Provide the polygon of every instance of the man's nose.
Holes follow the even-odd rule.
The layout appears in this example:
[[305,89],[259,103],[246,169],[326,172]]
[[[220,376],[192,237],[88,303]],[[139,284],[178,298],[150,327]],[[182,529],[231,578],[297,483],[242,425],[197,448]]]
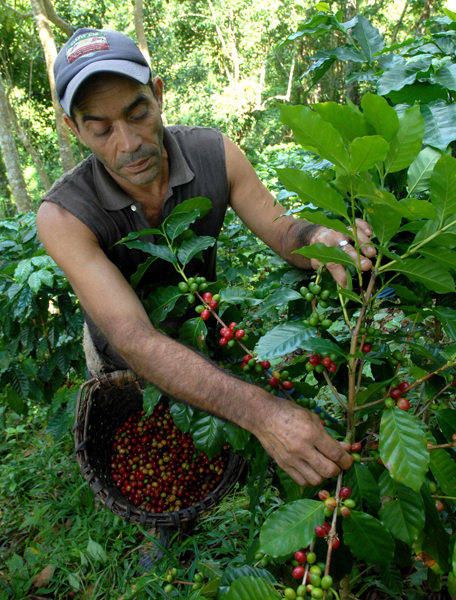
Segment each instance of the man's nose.
[[117,133],[118,139],[118,150],[127,153],[131,153],[135,151],[139,148],[142,143],[142,139],[136,130],[127,123],[123,122],[118,125],[118,129]]

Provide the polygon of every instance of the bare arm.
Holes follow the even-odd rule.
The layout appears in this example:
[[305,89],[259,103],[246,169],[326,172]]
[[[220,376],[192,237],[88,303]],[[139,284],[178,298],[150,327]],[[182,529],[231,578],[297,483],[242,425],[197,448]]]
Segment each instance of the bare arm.
[[[279,217],[287,211],[278,203],[274,204],[274,198],[260,181],[252,166],[236,145],[227,138],[224,138],[228,180],[230,187],[230,198],[231,206],[248,228],[288,263],[303,269],[316,269],[322,264],[316,260],[310,260],[298,254],[292,254],[293,251],[307,245],[318,243],[323,243],[328,246],[336,246],[347,237],[335,231],[289,216]],[[369,244],[372,231],[366,222],[357,219],[359,244]],[[329,263],[328,269],[339,284],[346,286],[346,276],[344,267]],[[372,258],[376,252],[372,246],[367,245],[362,248],[364,256],[361,263],[362,270],[370,270],[373,266],[368,257]],[[355,248],[350,244],[343,248],[357,262],[357,254]]]
[[137,373],[153,383],[169,395],[236,424],[255,434],[269,454],[301,485],[314,485],[350,466],[351,458],[324,430],[316,416],[286,400],[276,398],[260,388],[230,376],[190,349],[156,331],[150,322],[139,299],[119,271],[106,257],[93,233],[75,217],[57,205],[45,202],[39,209],[37,220],[39,234],[48,252],[65,272],[74,290],[84,307],[115,349]]

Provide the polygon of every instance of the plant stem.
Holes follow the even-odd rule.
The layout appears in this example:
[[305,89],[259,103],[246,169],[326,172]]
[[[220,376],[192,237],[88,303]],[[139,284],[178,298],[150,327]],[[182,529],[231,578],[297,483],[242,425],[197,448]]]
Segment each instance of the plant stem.
[[371,569],[372,569],[374,565],[368,566],[365,570],[360,573],[349,582],[350,584],[351,586],[355,580],[356,581],[359,577],[360,577],[370,570]]
[[427,450],[430,451],[434,450],[439,449],[453,448],[456,447],[456,442],[450,442],[448,443],[436,445],[429,445],[427,446]]
[[346,403],[341,397],[335,388],[330,379],[327,373],[326,368],[323,372],[325,378],[328,386],[331,390],[333,394],[340,404],[347,410],[348,407]]
[[[328,546],[325,569],[325,576],[329,575],[331,559],[333,543],[336,537],[336,533],[337,513],[340,499],[339,495],[342,483],[343,473],[342,471],[338,476],[335,495],[335,498],[337,505],[333,513],[330,532],[328,538]],[[326,589],[323,596],[323,600],[325,600],[326,596]]]
[[[343,296],[339,292],[338,294],[342,309],[346,323],[349,329],[350,331],[351,329],[350,321],[349,319],[344,300]],[[338,284],[338,289],[339,291],[340,287]]]
[[420,412],[415,415],[418,417],[420,417],[435,400],[443,393],[453,385],[453,382],[450,382],[441,390],[430,400],[426,404]]

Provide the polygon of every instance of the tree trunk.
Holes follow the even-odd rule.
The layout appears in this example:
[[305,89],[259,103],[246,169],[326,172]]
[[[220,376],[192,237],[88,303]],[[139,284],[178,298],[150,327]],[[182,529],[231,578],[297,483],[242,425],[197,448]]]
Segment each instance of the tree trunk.
[[60,158],[63,170],[67,171],[73,168],[75,164],[72,152],[71,141],[69,130],[63,120],[63,116],[64,112],[57,99],[55,87],[54,74],[53,68],[57,52],[53,35],[40,0],[31,0],[31,4],[44,52],[47,69],[52,101],[56,117],[56,125]]
[[0,76],[0,146],[7,173],[9,183],[18,213],[24,213],[33,210],[28,193],[23,175],[18,152],[10,125],[8,111],[8,105],[6,95],[4,88],[3,81]]
[[51,185],[43,164],[37,152],[31,143],[27,135],[23,129],[17,118],[13,107],[9,101],[8,96],[7,99],[10,122],[15,131],[17,136],[26,150],[30,155],[35,165],[41,179],[43,186],[46,191],[50,189]]
[[143,21],[143,0],[135,0],[134,5],[134,17],[136,34],[141,52],[147,61],[150,67],[151,65],[151,61],[147,43],[145,33]]

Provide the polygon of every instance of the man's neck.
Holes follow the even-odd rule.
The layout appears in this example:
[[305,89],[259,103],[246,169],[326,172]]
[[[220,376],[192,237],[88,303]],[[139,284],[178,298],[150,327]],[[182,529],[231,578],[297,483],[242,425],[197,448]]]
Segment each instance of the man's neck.
[[145,209],[156,208],[162,205],[168,189],[169,179],[169,167],[168,154],[165,147],[163,146],[162,156],[158,173],[151,182],[143,185],[136,185],[117,175],[111,171],[105,166],[106,170],[123,191],[134,201],[142,203]]

